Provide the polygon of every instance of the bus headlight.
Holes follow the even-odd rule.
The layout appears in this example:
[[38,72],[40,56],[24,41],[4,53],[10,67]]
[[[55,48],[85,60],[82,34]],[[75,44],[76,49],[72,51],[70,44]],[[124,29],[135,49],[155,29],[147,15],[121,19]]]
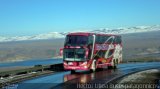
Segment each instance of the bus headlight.
[[84,68],[87,68],[87,66],[84,66]]
[[63,62],[63,65],[67,65],[67,63],[65,62]]

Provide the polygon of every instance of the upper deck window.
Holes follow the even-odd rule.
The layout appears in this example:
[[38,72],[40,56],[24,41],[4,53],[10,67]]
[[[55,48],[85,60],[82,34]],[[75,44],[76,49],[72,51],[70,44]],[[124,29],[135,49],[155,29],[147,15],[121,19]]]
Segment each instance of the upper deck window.
[[120,36],[117,36],[115,39],[115,43],[120,44],[121,44],[121,40],[122,41]]
[[112,43],[114,39],[110,36],[105,36],[101,35],[103,36],[99,35],[96,37],[96,43],[102,43],[100,44],[107,43]]
[[88,36],[74,35],[68,35],[66,38],[66,40],[65,45],[68,46],[76,46],[79,45],[77,46],[86,45],[88,42]]

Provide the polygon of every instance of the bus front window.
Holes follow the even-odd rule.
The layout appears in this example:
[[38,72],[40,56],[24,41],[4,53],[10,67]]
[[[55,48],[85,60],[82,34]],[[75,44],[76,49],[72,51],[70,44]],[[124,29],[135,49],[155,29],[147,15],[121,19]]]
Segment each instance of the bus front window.
[[85,49],[81,49],[83,48],[79,49],[64,49],[64,57],[63,55],[64,59],[63,57],[64,60],[73,61],[84,61],[85,59]]
[[88,41],[88,37],[86,36],[74,35],[70,35],[66,37],[66,41],[65,45],[68,46],[77,46],[86,45]]

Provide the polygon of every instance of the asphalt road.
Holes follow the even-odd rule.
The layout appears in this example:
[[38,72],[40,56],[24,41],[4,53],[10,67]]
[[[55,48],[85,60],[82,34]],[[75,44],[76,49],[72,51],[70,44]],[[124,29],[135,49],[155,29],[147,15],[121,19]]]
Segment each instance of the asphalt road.
[[[48,76],[43,76],[22,82],[21,83],[10,86],[8,86],[8,89],[15,89],[12,87],[16,87],[16,89],[72,89],[79,88],[83,88],[85,87],[80,84],[89,84],[93,85],[97,84],[106,84],[115,79],[119,78],[128,74],[129,74],[140,71],[150,69],[159,69],[160,67],[160,62],[152,62],[148,63],[134,63],[122,64],[118,65],[118,69],[114,70],[115,69],[107,69],[99,71],[92,73],[91,73],[88,71],[79,71],[75,74],[70,74],[70,72],[60,72],[53,74],[52,74]],[[90,86],[88,87],[95,88],[101,88],[97,85],[96,87],[94,86]]]

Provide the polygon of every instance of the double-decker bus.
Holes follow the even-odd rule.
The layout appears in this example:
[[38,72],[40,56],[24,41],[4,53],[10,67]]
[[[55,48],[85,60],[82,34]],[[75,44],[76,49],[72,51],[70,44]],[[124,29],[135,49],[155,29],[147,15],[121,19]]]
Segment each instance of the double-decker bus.
[[119,35],[108,34],[92,33],[80,32],[76,32],[74,33],[70,33],[66,35],[64,46],[60,51],[61,54],[63,54],[63,61],[64,69],[69,70],[71,70],[71,73],[74,73],[76,69],[77,70],[89,70],[94,71],[99,68],[103,68],[110,67],[116,68],[117,64],[119,64],[122,60],[122,45],[121,36]]

